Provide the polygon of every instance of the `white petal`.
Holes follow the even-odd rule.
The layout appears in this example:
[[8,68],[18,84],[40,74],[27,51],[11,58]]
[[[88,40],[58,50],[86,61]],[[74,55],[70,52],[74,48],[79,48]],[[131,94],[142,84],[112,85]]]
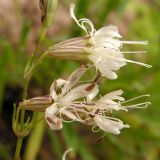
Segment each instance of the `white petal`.
[[63,86],[62,93],[63,95],[67,92],[78,82],[85,72],[86,72],[87,68],[87,67],[83,65],[81,66],[72,73],[67,80],[69,83],[65,83],[64,88]]
[[74,88],[64,96],[62,100],[66,102],[71,102],[71,101],[85,97],[91,93],[94,92],[92,91],[98,88],[98,86],[96,85],[88,84],[84,84],[79,86],[75,88]]
[[87,101],[90,102],[96,97],[99,92],[99,91],[98,87],[97,89],[93,90],[94,91],[90,93],[87,97]]
[[88,58],[94,63],[96,68],[99,69],[102,74],[110,79],[116,79],[117,77],[116,73],[114,71],[118,70],[119,69],[123,66],[127,64],[127,63],[121,60],[119,60],[120,58],[118,57],[123,57],[123,55],[119,52],[112,49],[102,48],[103,47],[99,47],[95,48],[91,48],[89,52],[91,53],[89,57]]
[[99,115],[98,115],[94,117],[94,119],[97,125],[103,130],[107,132],[108,132],[112,133],[116,135],[120,134],[120,130],[123,128],[127,128],[130,126],[128,125],[124,125],[123,122],[117,119],[115,120],[106,118]]
[[56,114],[58,110],[57,104],[55,103],[53,104],[47,108],[46,107],[45,116],[47,116],[51,117],[51,116]]
[[[117,79],[117,74],[115,72],[108,70],[105,68],[99,67],[100,72],[101,70],[102,75],[112,80],[115,79]],[[98,66],[97,67],[98,69]]]
[[53,91],[54,92],[60,87],[64,85],[65,84],[69,83],[70,82],[63,79],[58,79],[53,81],[51,86],[50,89],[50,93]]
[[57,99],[57,94],[55,90],[53,88],[50,94],[50,95],[55,102]]
[[97,36],[96,38],[92,38],[93,40],[93,42],[95,47],[104,47],[108,49],[113,49],[119,51],[121,48],[123,43],[119,40],[118,39],[114,39],[109,37]]
[[95,67],[99,70],[101,71],[99,72],[103,73],[101,74],[110,79],[116,79],[117,77],[116,73],[112,71],[109,67],[111,67],[112,63],[113,62],[108,63],[104,63],[106,62],[103,58],[105,57],[99,57],[92,55],[90,55],[89,58],[95,65]]
[[69,83],[70,82],[63,79],[57,79],[56,83],[57,81],[57,88],[58,88],[65,84]]
[[[100,99],[111,99],[112,100],[117,98],[117,97],[122,95],[123,93],[123,91],[121,90],[115,90],[117,91],[113,91],[107,94]],[[122,102],[124,100],[122,97]]]
[[58,130],[62,129],[63,125],[62,124],[62,120],[59,118],[55,116],[51,116],[53,117],[46,117],[46,121],[47,123],[49,128],[53,130]]
[[127,109],[123,107],[121,107],[121,103],[113,101],[114,100],[124,101],[125,100],[124,98],[120,96],[123,92],[122,90],[116,90],[118,91],[114,91],[107,94],[100,98],[97,102],[97,106],[100,106],[102,109],[102,107],[108,109],[113,109],[118,111],[119,110],[126,110],[127,112]]
[[110,26],[105,26],[99,29],[95,34],[95,36],[101,35],[114,37],[121,38],[121,36],[118,31],[118,27],[113,25],[108,25]]
[[52,105],[46,109],[45,114],[45,118],[48,125],[50,129],[55,130],[59,130],[63,127],[62,124],[62,120],[54,115],[57,113],[58,109],[56,104],[54,104]]
[[67,116],[69,118],[74,121],[79,119],[77,117],[77,116],[74,115],[71,111],[67,110],[63,110],[62,113],[63,114]]

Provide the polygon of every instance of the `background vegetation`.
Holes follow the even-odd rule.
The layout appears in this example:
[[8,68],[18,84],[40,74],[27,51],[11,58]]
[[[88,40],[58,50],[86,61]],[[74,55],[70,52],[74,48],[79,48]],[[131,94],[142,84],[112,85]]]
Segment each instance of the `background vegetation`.
[[[152,69],[147,69],[137,65],[129,64],[118,72],[119,78],[113,81],[104,79],[101,83],[101,90],[102,94],[120,88],[124,90],[126,99],[143,94],[147,93],[151,94],[150,100],[152,104],[148,109],[134,109],[127,113],[118,113],[117,117],[120,117],[127,123],[131,125],[131,129],[123,129],[121,135],[117,136],[107,133],[105,137],[100,141],[96,141],[101,137],[102,133],[97,134],[92,132],[90,127],[85,126],[78,123],[64,124],[64,128],[60,131],[50,131],[46,126],[43,120],[36,126],[31,134],[25,140],[22,153],[26,160],[41,159],[47,160],[52,159],[57,160],[61,158],[65,150],[71,147],[75,149],[70,155],[70,159],[74,160],[78,159],[85,160],[105,160],[109,159],[128,160],[133,160],[137,159],[146,160],[156,160],[160,159],[160,98],[159,87],[160,89],[160,30],[160,0],[76,0],[76,13],[78,17],[87,17],[93,21],[97,29],[105,25],[114,24],[118,26],[124,40],[148,40],[150,44],[146,47],[136,46],[126,46],[126,50],[136,50],[140,49],[147,50],[148,53],[139,55],[126,55],[127,57],[153,65]],[[28,1],[11,0],[1,0],[0,3],[0,159],[12,159],[15,147],[16,141],[11,125],[11,121],[13,106],[13,102],[17,102],[21,100],[21,96],[23,83],[23,73],[26,62],[34,49],[38,35],[40,26],[40,12],[37,0],[32,1],[28,3]],[[84,62],[63,61],[46,58],[43,63],[36,72],[30,84],[29,97],[47,94],[51,83],[55,78],[60,77],[66,78],[77,66]],[[69,16],[69,5],[73,0],[60,0],[54,24],[49,30],[44,45],[44,49],[48,46],[71,37],[83,35],[83,33],[72,21]]]

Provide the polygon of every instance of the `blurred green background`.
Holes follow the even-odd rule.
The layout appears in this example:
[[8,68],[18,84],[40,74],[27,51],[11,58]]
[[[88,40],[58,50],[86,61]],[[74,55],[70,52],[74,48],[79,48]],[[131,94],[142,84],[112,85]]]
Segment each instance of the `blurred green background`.
[[[69,17],[69,4],[72,2],[76,3],[76,14],[79,19],[85,17],[92,20],[95,25],[96,29],[109,24],[117,25],[121,34],[125,40],[149,40],[149,46],[126,46],[126,50],[147,50],[146,54],[134,54],[126,55],[126,57],[153,65],[152,69],[148,69],[134,64],[129,64],[118,71],[119,78],[113,81],[105,79],[102,80],[100,85],[102,95],[116,89],[123,89],[125,99],[144,94],[151,94],[149,101],[153,104],[146,109],[134,109],[127,113],[125,112],[118,113],[116,116],[121,118],[124,122],[130,124],[131,128],[123,130],[120,135],[116,136],[109,133],[99,142],[97,141],[102,135],[102,133],[93,133],[90,127],[77,123],[64,124],[64,128],[60,131],[50,131],[43,121],[38,124],[28,138],[25,139],[22,150],[22,154],[25,160],[42,159],[49,160],[51,159],[60,160],[65,150],[71,147],[74,149],[67,159],[78,160],[160,160],[160,92],[159,94],[160,85],[160,0],[79,0],[75,1],[71,0],[59,0],[57,11],[54,24],[50,27],[43,45],[44,49],[53,44],[72,37],[85,35]],[[38,4],[38,0],[29,1],[25,0],[1,0],[0,3],[0,159],[5,160],[12,159],[14,152],[16,142],[16,138],[12,131],[11,122],[13,106],[13,102],[21,101],[21,96],[23,84],[23,71],[28,58],[34,50],[37,41],[39,30],[41,25],[40,18],[40,12]],[[38,96],[48,93],[50,85],[55,78],[61,77],[66,78],[81,62],[55,60],[47,57],[36,71],[31,81],[29,91],[29,97]],[[41,117],[44,115],[38,115]]]

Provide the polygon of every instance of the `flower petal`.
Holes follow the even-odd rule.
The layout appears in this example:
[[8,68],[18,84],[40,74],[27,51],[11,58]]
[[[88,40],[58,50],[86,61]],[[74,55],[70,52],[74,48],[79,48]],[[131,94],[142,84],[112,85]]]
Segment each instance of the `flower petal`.
[[49,128],[53,130],[58,130],[62,129],[63,125],[62,124],[62,120],[59,118],[55,116],[51,116],[53,117],[46,117],[46,121],[47,123]]
[[46,109],[45,114],[45,118],[48,125],[50,129],[55,130],[59,130],[63,127],[62,124],[62,120],[54,115],[57,113],[58,109],[57,104],[53,103],[55,104],[53,104],[49,107]]
[[58,112],[58,108],[56,103],[53,104],[47,108],[45,112],[45,116],[53,117],[51,116],[54,115]]
[[78,120],[77,116],[72,113],[71,111],[67,110],[63,110],[61,113],[68,117],[70,119],[74,121]]
[[103,73],[101,74],[110,79],[116,79],[117,77],[116,73],[110,70],[112,69],[109,68],[109,64],[110,66],[114,64],[112,62],[110,63],[104,63],[106,62],[103,58],[102,56],[98,56],[92,55],[90,56],[89,57],[89,58],[94,64],[97,69],[101,71],[99,72]]
[[85,65],[83,65],[81,66],[72,73],[67,80],[69,83],[65,83],[64,88],[63,86],[62,93],[63,95],[67,93],[65,92],[67,92],[78,82],[85,72],[86,72],[87,68]]
[[116,99],[122,101],[126,100],[122,97],[120,97],[123,93],[123,91],[121,90],[115,90],[117,91],[113,91],[105,95],[101,98],[101,100],[106,99],[112,99],[110,100]]
[[114,71],[118,70],[119,69],[123,66],[127,64],[126,62],[122,61],[120,63],[119,57],[123,55],[119,54],[121,53],[113,50],[114,49],[110,50],[112,49],[109,50],[105,48],[99,47],[100,48],[95,48],[90,51],[91,53],[89,57],[90,60],[94,63],[96,68],[99,69],[102,74],[110,79],[116,79],[117,77],[116,73]]
[[87,102],[91,102],[97,95],[99,93],[99,89],[98,88],[94,90],[92,90],[94,91],[90,93],[87,97]]
[[63,79],[56,79],[58,80],[54,80],[51,85],[50,89],[50,93],[54,90],[56,90],[60,87],[64,85],[65,83],[69,83],[69,82]]
[[84,84],[79,86],[75,88],[74,88],[63,97],[63,101],[66,102],[71,102],[71,101],[85,97],[91,93],[92,93],[94,89],[95,91],[98,87],[95,83],[94,85],[92,84]]
[[95,34],[95,36],[101,36],[99,35],[114,37],[121,38],[121,36],[118,31],[118,27],[113,25],[108,25],[110,26],[105,26],[99,29]]
[[118,119],[114,120],[112,119],[114,118],[110,119],[109,119],[99,115],[96,115],[94,118],[95,121],[98,126],[103,130],[107,132],[108,132],[112,133],[116,135],[120,134],[120,130],[123,128],[129,128],[129,125],[124,125],[123,122]]
[[50,95],[54,101],[56,101],[58,96],[57,95],[56,91],[53,89],[52,90],[50,93]]

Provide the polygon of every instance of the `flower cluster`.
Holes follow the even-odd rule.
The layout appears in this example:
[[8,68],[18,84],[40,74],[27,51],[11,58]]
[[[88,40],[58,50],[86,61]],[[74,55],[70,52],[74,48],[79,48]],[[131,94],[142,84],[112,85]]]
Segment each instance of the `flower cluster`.
[[[77,69],[69,76],[67,80],[61,79],[54,80],[50,88],[50,92],[48,96],[37,97],[21,102],[20,105],[21,108],[30,110],[35,111],[45,111],[45,116],[46,122],[50,129],[55,130],[60,130],[63,126],[63,122],[71,122],[76,121],[88,125],[92,126],[93,131],[105,130],[103,131],[112,133],[116,135],[120,134],[120,130],[124,128],[129,128],[129,124],[124,124],[120,119],[113,117],[112,112],[122,110],[127,112],[131,108],[143,108],[148,106],[151,102],[146,102],[130,105],[125,105],[129,102],[139,98],[148,96],[150,95],[143,95],[126,101],[122,96],[123,92],[122,90],[116,90],[98,98],[99,90],[99,81],[102,75],[110,79],[116,79],[118,75],[114,72],[127,64],[127,62],[135,63],[149,68],[151,66],[143,63],[127,59],[124,57],[124,53],[142,53],[145,51],[121,51],[123,44],[147,44],[146,40],[142,42],[136,41],[126,41],[120,40],[121,36],[118,31],[117,27],[112,25],[103,27],[97,31],[95,29],[93,23],[89,19],[83,18],[78,20],[75,16],[74,11],[74,4],[71,4],[70,15],[79,27],[85,31],[86,35],[87,36],[70,39],[60,43],[53,46],[48,49],[47,54],[55,58],[68,59],[78,60],[87,59],[93,62],[93,66],[100,71],[95,77],[96,78],[88,83],[84,82],[80,84],[80,80],[88,69],[90,65],[82,65]],[[97,130],[95,128],[100,128]]]
[[[128,111],[128,108],[146,107],[151,103],[147,102],[127,106],[123,105],[127,102],[122,96],[123,91],[121,90],[114,91],[107,94],[97,100],[94,100],[99,92],[99,87],[98,82],[101,76],[97,76],[92,82],[88,83],[78,84],[80,79],[84,74],[88,68],[84,65],[83,65],[77,69],[71,74],[67,80],[61,79],[54,80],[50,88],[50,92],[49,96],[39,97],[33,98],[20,103],[20,106],[25,109],[37,111],[37,110],[41,111],[45,111],[45,118],[48,125],[50,129],[55,130],[60,130],[63,126],[62,122],[71,122],[76,121],[80,122],[84,124],[93,126],[93,128],[98,127],[106,132],[110,132],[114,134],[119,134],[122,128],[127,128],[130,126],[125,124],[119,119],[108,115],[113,111],[119,111],[121,110]],[[143,96],[148,96],[147,94]]]

